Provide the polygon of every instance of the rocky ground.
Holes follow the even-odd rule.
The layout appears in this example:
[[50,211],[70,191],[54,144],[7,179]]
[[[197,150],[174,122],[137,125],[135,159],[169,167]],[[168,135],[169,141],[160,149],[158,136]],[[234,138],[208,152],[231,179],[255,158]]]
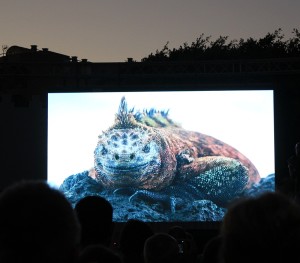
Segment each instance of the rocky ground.
[[[180,202],[171,209],[170,205],[159,202],[150,202],[141,198],[134,198],[133,200],[129,201],[130,196],[122,193],[114,193],[104,189],[94,180],[88,176],[88,171],[73,175],[67,178],[60,187],[61,190],[72,204],[74,206],[82,198],[89,195],[98,195],[107,199],[112,205],[114,209],[114,221],[119,222],[124,222],[130,219],[139,219],[148,222],[159,222],[182,221],[188,222],[203,221],[221,221],[227,209],[219,206],[208,200],[197,200],[190,202]],[[274,191],[275,187],[275,174],[270,174],[240,196],[236,198],[251,196],[252,197],[262,194],[267,191]]]

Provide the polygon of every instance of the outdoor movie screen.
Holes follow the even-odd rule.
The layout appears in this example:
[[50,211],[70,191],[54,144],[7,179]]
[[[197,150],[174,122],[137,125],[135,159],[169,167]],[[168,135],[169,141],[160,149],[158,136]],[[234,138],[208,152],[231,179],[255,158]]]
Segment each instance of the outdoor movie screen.
[[219,90],[212,91],[112,92],[48,93],[48,183],[60,189],[74,206],[82,198],[89,195],[97,195],[106,198],[114,207],[114,222],[124,222],[132,218],[150,222],[170,222],[221,221],[229,204],[238,198],[257,195],[265,191],[275,191],[274,138],[274,121],[273,90]]

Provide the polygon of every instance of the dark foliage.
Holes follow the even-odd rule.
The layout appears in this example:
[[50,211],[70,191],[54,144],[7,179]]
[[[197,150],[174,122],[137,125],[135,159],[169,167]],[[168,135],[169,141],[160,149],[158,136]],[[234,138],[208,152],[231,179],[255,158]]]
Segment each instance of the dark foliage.
[[178,48],[171,49],[168,47],[169,43],[168,41],[161,50],[156,50],[155,54],[152,53],[141,60],[142,62],[171,61],[196,61],[218,59],[244,59],[253,58],[257,59],[270,58],[300,57],[300,33],[298,29],[293,29],[292,33],[292,37],[286,40],[281,28],[280,28],[272,33],[268,33],[265,37],[259,39],[255,39],[251,37],[245,40],[241,38],[240,40],[233,40],[229,41],[229,36],[222,36],[211,42],[211,36],[206,36],[202,34],[193,42],[191,44],[185,43]]

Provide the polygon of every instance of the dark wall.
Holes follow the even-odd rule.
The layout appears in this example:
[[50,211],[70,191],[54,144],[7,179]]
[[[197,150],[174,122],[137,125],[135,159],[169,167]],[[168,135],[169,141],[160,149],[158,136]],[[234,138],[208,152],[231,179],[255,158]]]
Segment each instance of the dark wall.
[[281,81],[278,85],[277,91],[275,93],[276,95],[274,99],[274,110],[275,132],[275,154],[276,176],[276,185],[280,188],[285,192],[289,191],[287,182],[289,177],[287,164],[287,160],[290,156],[294,154],[294,147],[296,142],[300,141],[300,85],[299,80],[294,79],[288,79],[285,81]]
[[0,95],[0,115],[1,123],[0,134],[1,156],[1,170],[0,189],[1,189],[17,181],[27,179],[47,179],[47,153],[46,149],[47,133],[47,111],[43,100],[46,99],[39,96],[33,96],[29,94],[6,94],[8,93]]

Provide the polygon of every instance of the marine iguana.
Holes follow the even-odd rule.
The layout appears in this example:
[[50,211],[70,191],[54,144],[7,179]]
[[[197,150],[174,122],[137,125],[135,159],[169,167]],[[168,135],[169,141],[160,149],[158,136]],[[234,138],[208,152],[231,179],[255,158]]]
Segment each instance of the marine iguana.
[[260,180],[260,176],[256,168],[248,158],[231,146],[213,137],[194,131],[187,131],[169,118],[168,112],[152,109],[141,112],[128,109],[125,97],[123,97],[115,118],[115,123],[98,137],[98,142],[94,152],[94,166],[89,172],[89,176],[95,180],[105,189],[109,189],[116,193],[125,193],[129,195],[131,201],[137,198],[144,198],[171,203],[171,209],[175,211],[176,203],[193,200],[206,199],[224,207],[244,191]]

